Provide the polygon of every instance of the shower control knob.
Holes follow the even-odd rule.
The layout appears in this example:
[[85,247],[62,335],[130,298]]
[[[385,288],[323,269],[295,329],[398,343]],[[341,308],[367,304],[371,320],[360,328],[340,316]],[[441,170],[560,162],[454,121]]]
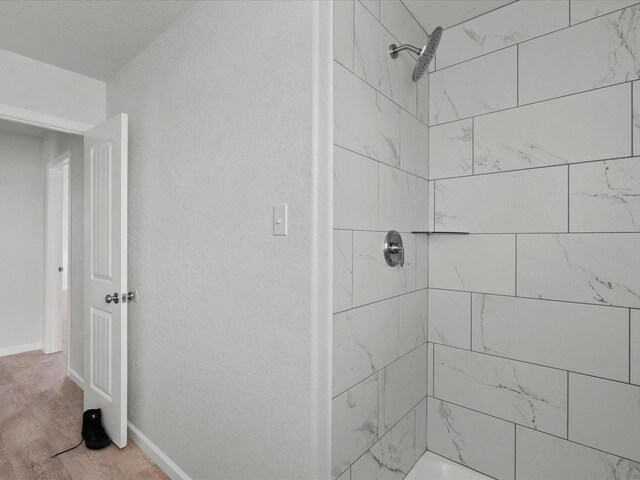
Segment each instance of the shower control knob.
[[391,230],[386,234],[383,251],[385,260],[388,266],[394,267],[399,265],[402,267],[404,264],[404,251],[402,237],[397,231]]
[[120,303],[119,302],[119,295],[117,292],[113,294],[113,296],[108,294],[107,296],[106,294],[105,300],[108,304],[112,302],[116,304]]

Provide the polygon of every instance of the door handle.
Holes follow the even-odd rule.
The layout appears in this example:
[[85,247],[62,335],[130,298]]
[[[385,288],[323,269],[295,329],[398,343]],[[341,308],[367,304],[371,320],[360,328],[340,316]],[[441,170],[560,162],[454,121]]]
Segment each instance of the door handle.
[[107,296],[106,294],[105,300],[108,304],[112,302],[116,304],[120,303],[119,302],[119,295],[117,292],[113,294],[113,296],[108,294]]
[[138,300],[137,299],[137,292],[136,290],[128,292],[126,292],[122,294],[122,302],[125,303]]

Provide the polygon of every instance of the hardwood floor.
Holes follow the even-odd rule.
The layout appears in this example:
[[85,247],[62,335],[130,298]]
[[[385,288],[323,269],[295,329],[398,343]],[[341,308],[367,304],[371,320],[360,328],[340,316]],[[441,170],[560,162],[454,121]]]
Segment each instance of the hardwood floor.
[[77,444],[80,440],[83,406],[83,391],[66,376],[66,356],[63,352],[47,355],[37,351],[0,358],[0,480],[29,480],[33,479],[62,480],[72,479],[83,480],[150,480],[169,479],[166,475],[143,454],[137,446],[130,441],[127,447],[121,450],[113,445],[105,449],[97,451],[88,450],[82,445],[76,449],[52,459],[51,455]]

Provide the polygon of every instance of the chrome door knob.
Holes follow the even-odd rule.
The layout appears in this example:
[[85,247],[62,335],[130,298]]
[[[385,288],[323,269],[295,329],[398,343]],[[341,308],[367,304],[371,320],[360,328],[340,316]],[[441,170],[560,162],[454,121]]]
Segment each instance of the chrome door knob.
[[125,303],[133,301],[136,301],[137,297],[136,296],[136,292],[134,291],[129,291],[131,292],[126,292],[122,294],[122,302]]
[[119,295],[117,292],[113,294],[113,296],[108,294],[107,296],[106,294],[105,300],[108,304],[112,302],[116,304],[120,303],[119,302]]

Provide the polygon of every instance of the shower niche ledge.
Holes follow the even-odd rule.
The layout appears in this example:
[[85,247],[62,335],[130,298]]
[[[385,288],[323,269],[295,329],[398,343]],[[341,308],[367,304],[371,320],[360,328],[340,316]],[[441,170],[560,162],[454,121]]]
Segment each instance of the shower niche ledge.
[[441,231],[427,230],[425,231],[413,231],[410,233],[415,234],[437,235],[467,235],[471,232],[457,231]]

